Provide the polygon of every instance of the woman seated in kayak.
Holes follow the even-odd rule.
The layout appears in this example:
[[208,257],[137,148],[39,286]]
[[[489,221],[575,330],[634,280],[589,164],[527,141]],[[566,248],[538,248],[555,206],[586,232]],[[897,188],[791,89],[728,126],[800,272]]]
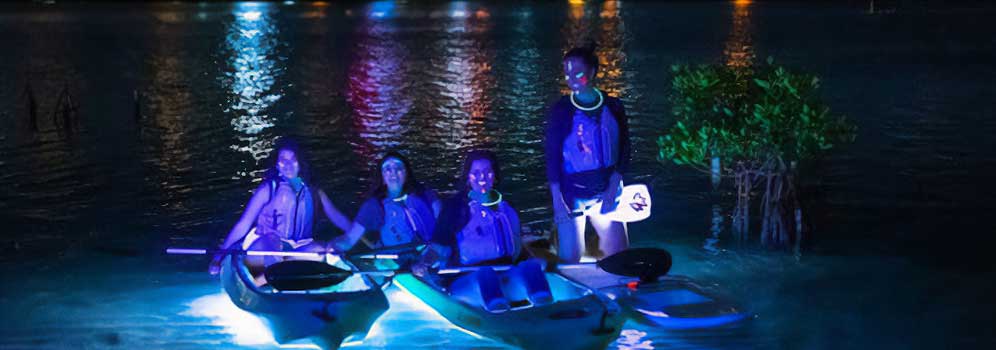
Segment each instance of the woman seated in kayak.
[[[321,204],[320,208],[333,224],[345,231],[352,225],[348,218],[335,207],[325,192],[309,185],[308,165],[297,142],[283,137],[278,143],[271,159],[273,164],[264,174],[261,183],[255,190],[239,220],[231,230],[219,248],[224,249],[233,249],[275,251],[288,250],[322,252],[326,250],[322,244],[313,241],[312,230],[316,202]],[[281,260],[277,257],[267,256],[249,256],[245,260],[255,274],[261,273],[262,268]],[[224,254],[216,254],[208,269],[211,274],[218,274]]]
[[448,287],[455,297],[473,304],[478,304],[493,312],[501,312],[510,309],[510,303],[502,288],[502,278],[508,282],[506,289],[512,293],[525,295],[535,305],[550,303],[553,299],[545,276],[541,259],[531,259],[518,263],[500,277],[489,265],[506,265],[516,263],[522,256],[521,228],[516,210],[503,197],[501,193],[494,189],[500,173],[499,165],[493,153],[488,151],[471,151],[466,158],[461,179],[465,187],[445,204],[430,247],[424,254],[421,262],[413,267],[413,273],[424,277],[429,267],[437,264],[441,266],[482,266],[478,270],[458,278]]
[[441,204],[434,191],[428,189],[418,182],[406,158],[396,152],[388,152],[378,166],[379,174],[374,176],[376,184],[361,206],[352,226],[344,235],[335,239],[332,245],[335,251],[343,252],[348,251],[361,239],[371,248],[381,248],[430,241]]

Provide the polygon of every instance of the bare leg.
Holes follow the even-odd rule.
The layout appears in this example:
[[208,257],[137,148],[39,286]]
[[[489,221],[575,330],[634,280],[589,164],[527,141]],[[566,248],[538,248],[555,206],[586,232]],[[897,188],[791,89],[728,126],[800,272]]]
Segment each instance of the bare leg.
[[558,224],[558,246],[557,253],[563,263],[576,263],[580,261],[581,256],[585,250],[585,242],[584,238],[585,230],[585,216],[580,216],[564,223]]
[[590,217],[592,225],[599,237],[599,249],[601,254],[600,259],[614,254],[627,248],[629,244],[626,223],[617,222],[599,214],[595,214]]
[[[263,272],[266,266],[268,266],[279,261],[278,257],[264,256],[248,256],[244,259],[246,264],[256,280],[257,284],[261,283],[265,284],[265,278],[263,278]],[[274,235],[268,234],[259,237],[250,245],[249,250],[280,251],[282,247],[279,238]]]

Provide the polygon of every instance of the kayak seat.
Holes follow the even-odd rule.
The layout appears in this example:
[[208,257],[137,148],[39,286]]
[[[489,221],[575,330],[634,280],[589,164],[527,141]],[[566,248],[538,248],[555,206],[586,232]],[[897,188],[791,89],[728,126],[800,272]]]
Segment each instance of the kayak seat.
[[544,305],[549,304],[553,302],[553,297],[550,291],[540,291],[529,295],[529,299],[533,305]]
[[489,301],[485,309],[492,313],[502,313],[510,310],[514,306],[511,304],[504,298],[499,297]]
[[530,306],[533,304],[528,300],[526,299],[522,299],[520,300],[515,300],[510,303],[511,308],[520,308]]

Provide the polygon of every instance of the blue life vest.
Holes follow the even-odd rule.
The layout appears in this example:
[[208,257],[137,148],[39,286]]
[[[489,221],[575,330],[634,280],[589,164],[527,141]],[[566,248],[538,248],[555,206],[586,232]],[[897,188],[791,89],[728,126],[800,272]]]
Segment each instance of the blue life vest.
[[575,110],[571,124],[571,130],[566,136],[562,145],[564,173],[570,174],[605,168],[615,165],[618,161],[619,143],[619,127],[609,108],[603,107],[596,120],[590,117],[581,110]]
[[397,200],[389,198],[382,199],[382,204],[384,211],[384,224],[381,228],[380,233],[381,244],[386,247],[406,244],[417,240],[428,242],[431,238],[435,223],[435,217],[430,204],[417,195],[405,195],[403,199]]
[[[505,257],[511,257],[515,248],[514,244],[517,232],[516,228],[519,224],[517,217],[508,213],[513,210],[506,202],[500,202],[495,210],[487,209],[492,220],[488,221],[491,225],[482,225],[473,230],[464,229],[457,233],[457,239],[460,264],[469,265]],[[470,213],[470,215],[482,215],[479,213]]]

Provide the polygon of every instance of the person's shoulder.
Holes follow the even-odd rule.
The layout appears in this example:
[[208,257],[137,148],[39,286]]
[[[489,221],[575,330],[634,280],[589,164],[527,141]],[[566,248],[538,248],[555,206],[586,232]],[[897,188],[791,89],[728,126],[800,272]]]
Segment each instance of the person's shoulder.
[[273,180],[269,179],[263,179],[256,187],[254,191],[253,192],[254,195],[259,194],[269,194],[270,191],[273,186]]

